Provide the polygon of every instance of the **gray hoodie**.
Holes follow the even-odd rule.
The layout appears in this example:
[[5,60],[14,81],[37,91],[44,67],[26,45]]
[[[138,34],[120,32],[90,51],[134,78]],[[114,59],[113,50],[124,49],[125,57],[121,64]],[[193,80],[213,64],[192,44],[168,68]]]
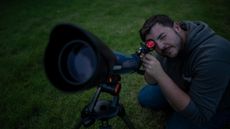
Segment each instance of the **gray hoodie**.
[[163,67],[168,74],[181,88],[187,92],[191,98],[189,105],[181,113],[186,117],[196,123],[204,123],[211,119],[216,113],[225,111],[229,111],[230,107],[230,101],[227,99],[230,99],[230,42],[216,34],[208,25],[202,22],[198,22],[184,21],[185,25],[187,29],[187,40],[185,44],[184,49],[180,52],[178,57],[173,59],[163,58],[161,61]]

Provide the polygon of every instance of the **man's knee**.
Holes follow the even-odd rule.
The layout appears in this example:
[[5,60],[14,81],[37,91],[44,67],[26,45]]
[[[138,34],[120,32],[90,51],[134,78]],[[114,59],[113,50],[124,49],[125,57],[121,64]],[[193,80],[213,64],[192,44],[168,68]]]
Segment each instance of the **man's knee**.
[[147,85],[143,87],[139,93],[138,100],[141,106],[145,107],[146,108],[157,109],[161,109],[161,108],[166,106],[167,104],[167,102],[162,94],[159,86],[155,85]]
[[144,86],[139,93],[138,98],[138,100],[139,104],[143,107],[147,107],[145,108],[149,107],[150,104],[148,103],[151,103],[150,94],[148,91],[148,86]]

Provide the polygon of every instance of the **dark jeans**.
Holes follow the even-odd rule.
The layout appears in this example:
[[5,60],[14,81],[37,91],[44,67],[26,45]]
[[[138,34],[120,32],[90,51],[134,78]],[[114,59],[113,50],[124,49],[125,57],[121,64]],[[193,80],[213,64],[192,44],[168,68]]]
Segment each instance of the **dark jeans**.
[[[225,125],[228,121],[229,124],[230,120],[230,112],[226,113],[217,113],[211,120],[211,121],[204,125],[197,125],[192,122],[188,119],[183,116],[179,113],[177,112],[173,112],[171,116],[168,119],[166,123],[166,129],[223,129]],[[157,109],[167,108],[169,105],[162,93],[159,86],[155,85],[146,85],[140,92],[138,98],[140,105],[146,108]]]

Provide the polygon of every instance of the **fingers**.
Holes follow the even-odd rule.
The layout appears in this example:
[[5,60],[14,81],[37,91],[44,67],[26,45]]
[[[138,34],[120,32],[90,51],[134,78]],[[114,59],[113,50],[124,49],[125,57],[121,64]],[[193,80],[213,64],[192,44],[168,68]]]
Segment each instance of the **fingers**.
[[147,71],[152,69],[152,66],[148,64],[143,64],[144,69]]
[[145,70],[146,69],[151,69],[155,67],[155,65],[159,65],[159,61],[152,55],[150,54],[146,54],[142,59],[142,64]]
[[141,58],[141,61],[142,59],[143,63],[147,63],[151,61],[157,61],[157,60],[154,56],[150,54],[146,54],[146,55]]
[[154,60],[155,62],[156,59],[153,55],[149,54],[147,54],[143,57],[147,60]]
[[160,63],[153,55],[147,54],[142,58],[142,64],[146,74],[147,74],[153,79],[155,79],[159,77],[162,72],[164,72]]
[[145,70],[147,69],[151,69],[152,68],[152,64],[155,59],[155,57],[151,56],[153,55],[147,54],[142,58],[142,62],[144,62],[142,64]]

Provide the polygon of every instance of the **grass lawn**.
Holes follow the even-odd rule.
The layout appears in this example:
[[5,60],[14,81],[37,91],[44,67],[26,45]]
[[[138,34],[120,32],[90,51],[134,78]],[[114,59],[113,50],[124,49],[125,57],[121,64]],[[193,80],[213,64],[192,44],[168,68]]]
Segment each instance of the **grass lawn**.
[[[0,102],[0,129],[70,129],[77,122],[83,107],[87,104],[95,92],[95,88],[79,93],[64,93],[54,88],[46,78],[43,67],[43,60],[44,50],[48,42],[50,31],[56,24],[65,22],[79,25],[98,36],[102,40],[112,49],[127,54],[131,54],[135,52],[139,46],[140,39],[138,33],[139,30],[146,18],[154,14],[162,13],[170,15],[176,20],[201,20],[207,23],[217,32],[230,40],[230,18],[229,14],[230,10],[230,3],[226,0],[130,0],[117,0],[115,1],[109,0],[23,0],[2,0],[0,7]],[[137,102],[137,95],[142,86],[145,83],[142,76],[135,74],[126,74],[122,76],[122,90],[120,96],[120,101],[124,106],[129,117],[137,129],[153,129],[162,128],[162,121],[164,118],[164,114],[160,112],[156,112],[141,108]],[[125,124],[116,116],[110,122],[114,129],[121,128],[126,128]],[[106,100],[112,96],[105,94],[101,94]],[[98,128],[99,122],[88,128]]]

